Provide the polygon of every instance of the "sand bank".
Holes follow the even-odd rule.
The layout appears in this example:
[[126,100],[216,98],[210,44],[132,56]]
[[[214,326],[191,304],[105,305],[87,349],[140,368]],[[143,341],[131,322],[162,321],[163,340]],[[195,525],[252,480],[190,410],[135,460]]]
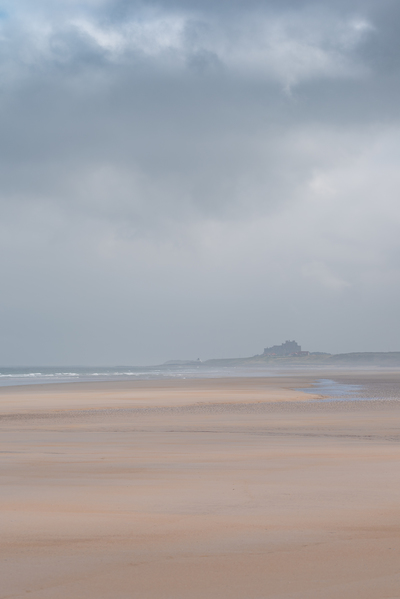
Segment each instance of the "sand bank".
[[311,386],[312,375],[274,378],[215,379],[52,385],[0,389],[1,479],[0,598],[81,599],[186,599],[345,598],[392,598],[400,596],[400,434],[399,429],[400,401],[319,403],[296,389]]
[[[195,379],[144,380],[57,384],[50,384],[0,388],[0,414],[16,412],[20,413],[52,411],[85,410],[89,409],[98,410],[108,408],[136,408],[186,406],[198,404],[273,402],[310,400],[309,396],[296,390],[296,387],[304,387],[312,383],[313,377],[251,377]],[[315,398],[321,397],[316,393]]]

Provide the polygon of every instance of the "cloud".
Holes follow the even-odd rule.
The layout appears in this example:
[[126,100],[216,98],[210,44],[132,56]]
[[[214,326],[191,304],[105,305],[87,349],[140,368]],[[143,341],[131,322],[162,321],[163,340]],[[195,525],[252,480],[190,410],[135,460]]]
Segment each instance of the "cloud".
[[353,52],[373,28],[368,20],[329,13],[314,13],[306,8],[286,10],[283,14],[257,6],[253,9],[242,6],[238,11],[225,11],[220,15],[201,10],[201,6],[171,8],[161,4],[138,8],[126,14],[124,19],[112,20],[108,4],[78,3],[63,3],[52,9],[47,3],[31,13],[27,4],[19,3],[2,22],[3,73],[34,66],[53,65],[60,67],[93,57],[103,64],[129,64],[135,68],[135,61],[144,62],[147,68],[161,68],[181,72],[197,64],[219,65],[228,75],[277,81],[287,90],[303,81],[317,77],[358,77],[366,74],[363,65],[359,63]]
[[162,361],[167,358],[250,354],[283,339],[297,337],[304,347],[330,351],[366,349],[397,348],[395,330],[399,284],[398,131],[398,68],[392,58],[399,46],[393,27],[398,11],[395,2],[366,2],[203,2],[139,3],[87,1],[35,2],[4,3],[0,24],[1,70],[0,123],[0,246],[4,288],[0,308],[7,342],[0,357],[3,363],[40,362],[141,363]]
[[338,277],[330,271],[326,264],[320,261],[313,261],[313,262],[305,264],[303,268],[303,272],[306,277],[310,277],[314,278],[322,285],[330,289],[335,291],[339,291],[351,285],[350,283]]

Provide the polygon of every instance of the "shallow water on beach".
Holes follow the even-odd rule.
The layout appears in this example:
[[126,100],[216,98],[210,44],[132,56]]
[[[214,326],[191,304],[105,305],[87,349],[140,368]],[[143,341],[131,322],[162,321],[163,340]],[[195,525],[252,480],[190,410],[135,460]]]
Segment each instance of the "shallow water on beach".
[[374,382],[369,381],[367,384],[345,383],[340,382],[330,379],[318,379],[312,387],[299,389],[306,393],[313,394],[317,393],[325,397],[324,399],[314,400],[319,402],[346,401],[355,401],[360,400],[364,401],[373,400],[389,400],[400,399],[400,385],[394,383],[378,381]]
[[[364,396],[362,392],[363,388],[362,385],[354,384],[348,384],[340,383],[330,379],[318,379],[312,387],[299,389],[300,390],[306,393],[313,394],[317,393],[323,396],[327,396],[322,401],[346,401],[360,399],[373,399]],[[320,399],[315,401],[321,401]]]

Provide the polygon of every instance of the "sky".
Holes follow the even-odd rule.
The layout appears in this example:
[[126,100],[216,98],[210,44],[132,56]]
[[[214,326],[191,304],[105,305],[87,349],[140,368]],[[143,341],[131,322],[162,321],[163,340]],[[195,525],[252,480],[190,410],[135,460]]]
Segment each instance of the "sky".
[[335,353],[358,351],[400,351],[400,4],[394,0],[167,0],[139,2],[126,0],[0,0],[0,334],[0,365],[140,365],[161,363],[166,360],[249,356],[262,353],[263,348],[294,338],[305,350]]

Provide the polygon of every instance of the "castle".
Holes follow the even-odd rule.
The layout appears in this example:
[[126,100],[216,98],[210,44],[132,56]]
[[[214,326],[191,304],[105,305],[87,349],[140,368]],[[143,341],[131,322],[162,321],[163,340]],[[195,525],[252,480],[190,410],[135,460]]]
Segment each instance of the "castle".
[[304,356],[310,353],[307,351],[302,351],[300,345],[295,341],[290,341],[288,340],[278,346],[276,345],[269,348],[265,348],[263,355],[280,356],[288,356],[295,355]]

